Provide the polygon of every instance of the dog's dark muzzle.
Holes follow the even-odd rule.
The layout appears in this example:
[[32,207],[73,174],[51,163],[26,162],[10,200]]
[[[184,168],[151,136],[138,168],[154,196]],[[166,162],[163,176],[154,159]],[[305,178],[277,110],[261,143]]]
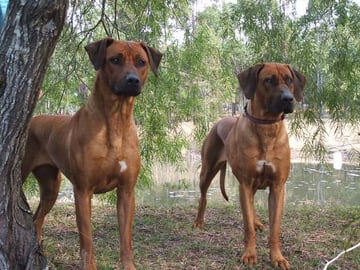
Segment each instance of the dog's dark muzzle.
[[293,95],[289,90],[286,90],[281,93],[280,97],[283,108],[283,112],[286,113],[292,113],[294,109],[294,101],[295,99]]
[[283,90],[281,90],[280,93],[276,99],[273,103],[271,107],[271,111],[275,113],[280,113],[282,112],[286,114],[291,113],[293,112],[294,108],[295,99],[293,94],[287,89]]
[[141,83],[140,79],[137,75],[133,73],[129,73],[120,81],[116,82],[112,85],[111,89],[114,94],[118,96],[136,96],[140,94],[141,92]]

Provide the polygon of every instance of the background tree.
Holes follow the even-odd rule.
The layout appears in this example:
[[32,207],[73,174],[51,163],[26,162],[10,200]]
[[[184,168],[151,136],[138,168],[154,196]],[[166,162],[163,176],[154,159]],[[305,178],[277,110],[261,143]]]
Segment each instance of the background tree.
[[[323,141],[326,134],[324,117],[329,118],[341,134],[342,125],[349,123],[358,127],[360,116],[360,101],[359,86],[360,66],[359,5],[350,0],[335,0],[331,1],[311,0],[305,14],[299,17],[294,11],[295,0],[263,1],[240,0],[235,3],[218,2],[195,13],[193,9],[197,1],[177,0],[161,1],[93,0],[72,1],[64,28],[42,84],[45,69],[62,27],[66,6],[65,0],[50,1],[36,0],[23,4],[18,1],[10,1],[7,22],[0,32],[0,115],[1,119],[0,138],[0,192],[1,196],[0,207],[0,263],[7,265],[14,261],[18,267],[41,264],[41,255],[27,256],[39,251],[30,224],[31,218],[20,188],[19,164],[22,156],[26,127],[31,116],[36,99],[40,99],[35,113],[72,113],[77,110],[87,97],[95,73],[82,48],[90,42],[108,35],[118,39],[141,40],[165,53],[160,72],[160,78],[155,80],[151,75],[144,91],[138,99],[135,109],[135,116],[139,129],[143,162],[142,183],[150,182],[153,160],[175,163],[183,158],[182,151],[190,147],[197,148],[213,122],[223,115],[223,105],[235,102],[243,105],[235,75],[238,71],[257,62],[270,61],[288,62],[306,74],[307,80],[303,109],[292,116],[292,132],[307,138],[303,151],[324,161],[327,151]],[[182,131],[181,124],[188,121],[193,122],[195,126],[194,136],[188,139]],[[310,132],[309,125],[316,128]],[[16,240],[19,245],[10,245]]]
[[[360,58],[360,39],[354,27],[358,27],[360,19],[359,6],[351,1],[325,1],[311,0],[306,14],[293,23],[292,51],[296,52],[291,57],[307,75],[308,80],[305,98],[306,108],[302,117],[297,117],[301,125],[301,135],[307,139],[304,146],[304,152],[311,154],[317,159],[324,160],[328,151],[324,144],[324,139],[327,133],[325,126],[325,120],[331,121],[339,136],[345,125],[349,124],[358,129],[360,114],[359,106],[360,102],[360,82],[356,79],[360,74],[359,63],[355,60]],[[310,132],[309,125],[316,126],[315,130]],[[295,121],[293,130],[299,129]],[[360,156],[357,152],[354,157],[359,160]]]
[[[360,21],[359,6],[352,1],[326,1],[316,0],[310,1],[306,13],[299,17],[296,13],[294,7],[296,1],[259,1],[255,6],[251,0],[242,0],[234,4],[224,4],[221,9],[215,6],[206,9],[200,14],[208,18],[208,26],[216,30],[217,38],[222,40],[221,45],[223,62],[232,63],[235,69],[240,69],[258,62],[275,61],[290,63],[295,68],[304,72],[307,78],[307,83],[303,108],[291,116],[291,132],[306,139],[303,149],[305,155],[325,162],[328,152],[324,141],[328,131],[325,128],[325,121],[330,121],[340,135],[344,126],[349,124],[358,129],[360,115],[359,82],[356,78],[359,74],[359,63],[354,59],[359,59],[360,55],[359,45],[360,39],[355,30]],[[225,48],[239,48],[231,53],[226,53]],[[214,14],[220,13],[220,24]],[[355,157],[358,161],[360,156],[357,151]],[[242,49],[242,53],[237,53],[238,49]],[[310,130],[309,126],[315,127]]]
[[2,28],[3,22],[3,15],[2,8],[0,5],[0,30]]
[[0,31],[0,120],[0,192],[1,196],[0,203],[0,269],[44,269],[48,266],[46,260],[37,241],[32,221],[31,211],[22,192],[21,167],[21,162],[23,155],[26,132],[44,76],[48,61],[52,53],[63,26],[67,7],[67,1],[61,0],[52,1],[42,0],[32,1],[10,1],[8,9],[6,23]]
[[[93,72],[83,49],[88,42],[110,35],[119,39],[142,40],[166,53],[161,66],[161,77],[156,81],[151,76],[143,94],[139,97],[135,111],[136,120],[140,127],[141,149],[143,160],[142,180],[150,181],[153,160],[164,162],[176,162],[182,159],[182,150],[188,148],[198,148],[213,121],[218,119],[223,113],[223,105],[238,103],[240,108],[245,102],[239,90],[235,75],[240,70],[257,62],[270,61],[286,62],[305,73],[308,79],[303,109],[292,115],[291,131],[307,139],[303,149],[308,157],[324,160],[327,152],[323,142],[326,135],[324,116],[329,116],[340,132],[342,123],[356,123],[359,118],[359,92],[358,69],[359,49],[359,36],[355,33],[359,23],[359,6],[350,0],[332,1],[311,0],[305,15],[297,16],[294,0],[276,1],[259,1],[255,6],[251,0],[242,0],[235,3],[218,2],[198,12],[193,9],[197,5],[187,1],[140,1],[118,1],[75,1],[51,63],[43,87],[43,94],[36,112],[73,113],[84,102],[93,78]],[[195,124],[194,138],[186,138],[180,126],[185,121],[191,121]],[[309,132],[308,125],[314,125],[316,129]]]

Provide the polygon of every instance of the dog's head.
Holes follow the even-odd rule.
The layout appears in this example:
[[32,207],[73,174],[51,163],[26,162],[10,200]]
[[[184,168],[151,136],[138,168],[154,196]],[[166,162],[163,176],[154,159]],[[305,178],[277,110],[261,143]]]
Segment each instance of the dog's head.
[[148,46],[142,42],[118,41],[111,38],[108,38],[89,44],[85,48],[94,67],[101,75],[102,83],[106,84],[116,96],[136,96],[141,93],[141,89],[147,79],[149,67],[157,76],[158,67],[162,57],[162,54],[157,50]]
[[295,100],[297,101],[301,101],[303,97],[303,92],[306,81],[305,77],[299,72],[293,69],[288,64],[272,63],[265,63],[263,64],[258,64],[239,73],[237,77],[246,98],[261,103],[260,106],[268,112],[276,114],[279,113],[293,113]]

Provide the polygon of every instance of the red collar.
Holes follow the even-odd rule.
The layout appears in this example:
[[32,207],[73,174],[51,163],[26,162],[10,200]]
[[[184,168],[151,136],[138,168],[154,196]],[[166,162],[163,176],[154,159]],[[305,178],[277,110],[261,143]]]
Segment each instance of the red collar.
[[273,124],[277,122],[279,122],[285,119],[285,115],[283,112],[280,117],[280,118],[272,120],[266,119],[260,119],[252,116],[248,113],[247,108],[247,103],[244,108],[243,116],[247,118],[252,122],[256,124]]

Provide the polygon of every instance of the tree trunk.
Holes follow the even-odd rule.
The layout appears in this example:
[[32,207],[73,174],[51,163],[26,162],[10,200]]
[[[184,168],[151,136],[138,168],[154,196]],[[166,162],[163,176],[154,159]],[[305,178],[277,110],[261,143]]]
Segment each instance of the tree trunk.
[[7,17],[0,33],[0,155],[0,269],[47,269],[47,262],[36,239],[35,232],[32,221],[32,214],[22,191],[21,170],[21,162],[23,157],[27,128],[35,106],[36,101],[44,76],[48,61],[53,51],[64,24],[68,2],[67,0],[38,0],[26,1],[14,0],[9,3]]

